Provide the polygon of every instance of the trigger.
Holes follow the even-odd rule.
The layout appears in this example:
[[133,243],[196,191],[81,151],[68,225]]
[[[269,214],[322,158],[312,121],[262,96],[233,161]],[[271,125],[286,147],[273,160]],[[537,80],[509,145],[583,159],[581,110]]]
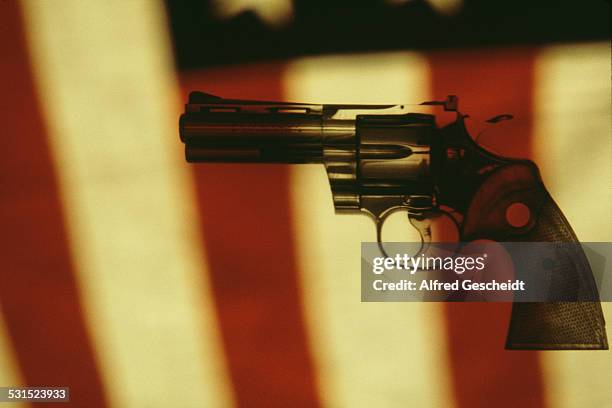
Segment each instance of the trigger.
[[421,241],[421,246],[419,250],[416,255],[418,255],[427,252],[431,243],[432,234],[431,233],[431,219],[424,215],[419,215],[409,214],[408,216],[410,224],[418,231]]
[[376,234],[378,247],[380,251],[385,258],[389,258],[390,257],[385,250],[383,246],[382,239],[382,226],[384,222],[385,221],[379,218],[376,218],[375,222],[376,226]]

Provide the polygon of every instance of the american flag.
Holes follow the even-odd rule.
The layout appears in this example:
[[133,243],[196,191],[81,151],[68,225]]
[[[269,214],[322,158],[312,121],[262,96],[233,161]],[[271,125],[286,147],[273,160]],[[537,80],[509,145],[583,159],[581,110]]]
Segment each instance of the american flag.
[[[515,120],[497,125],[482,137],[506,155],[530,157],[539,165],[546,185],[582,241],[612,241],[612,157],[609,42],[454,51],[351,54],[305,57],[284,61],[180,72],[175,67],[165,7],[157,1],[6,1],[0,2],[0,156],[0,386],[69,386],[73,407],[152,407],[311,406],[334,407],[612,407],[612,352],[522,352],[502,350],[510,311],[508,304],[360,303],[360,242],[374,239],[374,226],[367,217],[335,215],[323,166],[186,165],[178,135],[178,118],[188,91],[197,89],[229,98],[348,103],[420,102],[459,94],[462,112],[469,113],[474,135],[484,120],[501,113],[513,113]],[[612,316],[612,307],[604,302],[604,314]]]

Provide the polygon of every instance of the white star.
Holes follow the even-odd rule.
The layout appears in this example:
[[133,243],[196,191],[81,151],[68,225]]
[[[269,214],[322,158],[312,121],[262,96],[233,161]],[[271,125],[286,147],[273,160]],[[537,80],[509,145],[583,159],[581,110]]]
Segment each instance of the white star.
[[[435,11],[442,15],[447,15],[449,16],[457,13],[461,9],[463,1],[461,0],[425,0]],[[387,3],[393,5],[401,5],[409,2],[414,0],[386,0]]]
[[258,15],[263,21],[272,26],[279,27],[285,25],[291,21],[293,16],[293,11],[292,0],[214,0],[212,4],[217,16],[221,18],[230,18],[245,11],[252,11]]

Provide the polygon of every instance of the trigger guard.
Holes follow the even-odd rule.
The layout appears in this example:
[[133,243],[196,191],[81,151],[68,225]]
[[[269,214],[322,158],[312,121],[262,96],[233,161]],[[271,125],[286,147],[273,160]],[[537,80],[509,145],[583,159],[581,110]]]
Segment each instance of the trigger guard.
[[378,218],[375,220],[376,228],[376,236],[378,248],[385,258],[390,258],[390,257],[385,250],[383,246],[382,239],[382,226],[386,217],[382,218]]
[[379,250],[384,256],[388,258],[390,257],[384,248],[382,237],[382,228],[385,221],[392,213],[403,211],[407,213],[407,216],[410,224],[418,231],[421,243],[418,251],[412,256],[417,256],[427,251],[431,242],[431,221],[430,219],[431,215],[427,214],[416,214],[412,213],[406,208],[397,208],[386,213],[381,217],[375,217],[377,243]]

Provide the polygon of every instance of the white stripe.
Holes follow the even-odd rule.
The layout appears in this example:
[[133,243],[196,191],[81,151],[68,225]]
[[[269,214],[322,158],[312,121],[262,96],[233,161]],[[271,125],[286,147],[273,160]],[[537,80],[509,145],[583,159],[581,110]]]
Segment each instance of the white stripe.
[[[8,329],[5,322],[2,309],[0,306],[0,387],[14,387],[23,386],[22,374],[19,371],[17,363],[15,359],[16,354],[11,344]],[[20,402],[18,403],[11,403],[11,407],[23,408],[29,405]]]
[[[611,84],[610,43],[584,45],[558,46],[545,49],[537,59],[535,105],[536,114],[534,143],[536,160],[541,169],[544,182],[568,219],[581,241],[612,241],[612,118],[610,104]],[[561,352],[543,354],[549,402],[551,406],[563,408],[594,407],[612,407],[612,393],[609,388],[612,375],[612,352]],[[608,322],[612,321],[612,304],[603,302],[604,312]]]
[[535,106],[536,114],[534,147],[545,183],[569,220],[581,241],[612,241],[612,118],[610,104],[610,44],[591,45],[554,47],[544,50],[537,59]]
[[232,399],[202,255],[192,182],[189,171],[183,161],[177,131],[179,103],[163,7],[159,1],[65,1],[58,2],[30,1],[24,4],[36,75],[51,136],[51,144],[58,172],[69,232],[89,327],[111,405],[117,407],[214,407],[231,405]]
[[[445,340],[442,325],[442,313],[440,304],[396,303],[360,303],[360,243],[375,240],[374,224],[366,216],[334,215],[329,185],[322,165],[294,167],[291,182],[303,292],[311,343],[314,351],[320,391],[325,405],[335,407],[409,406],[429,407],[452,406]],[[420,103],[428,98],[428,70],[425,60],[418,55],[406,53],[345,56],[303,59],[290,64],[285,81],[286,99],[301,102],[373,103]]]

